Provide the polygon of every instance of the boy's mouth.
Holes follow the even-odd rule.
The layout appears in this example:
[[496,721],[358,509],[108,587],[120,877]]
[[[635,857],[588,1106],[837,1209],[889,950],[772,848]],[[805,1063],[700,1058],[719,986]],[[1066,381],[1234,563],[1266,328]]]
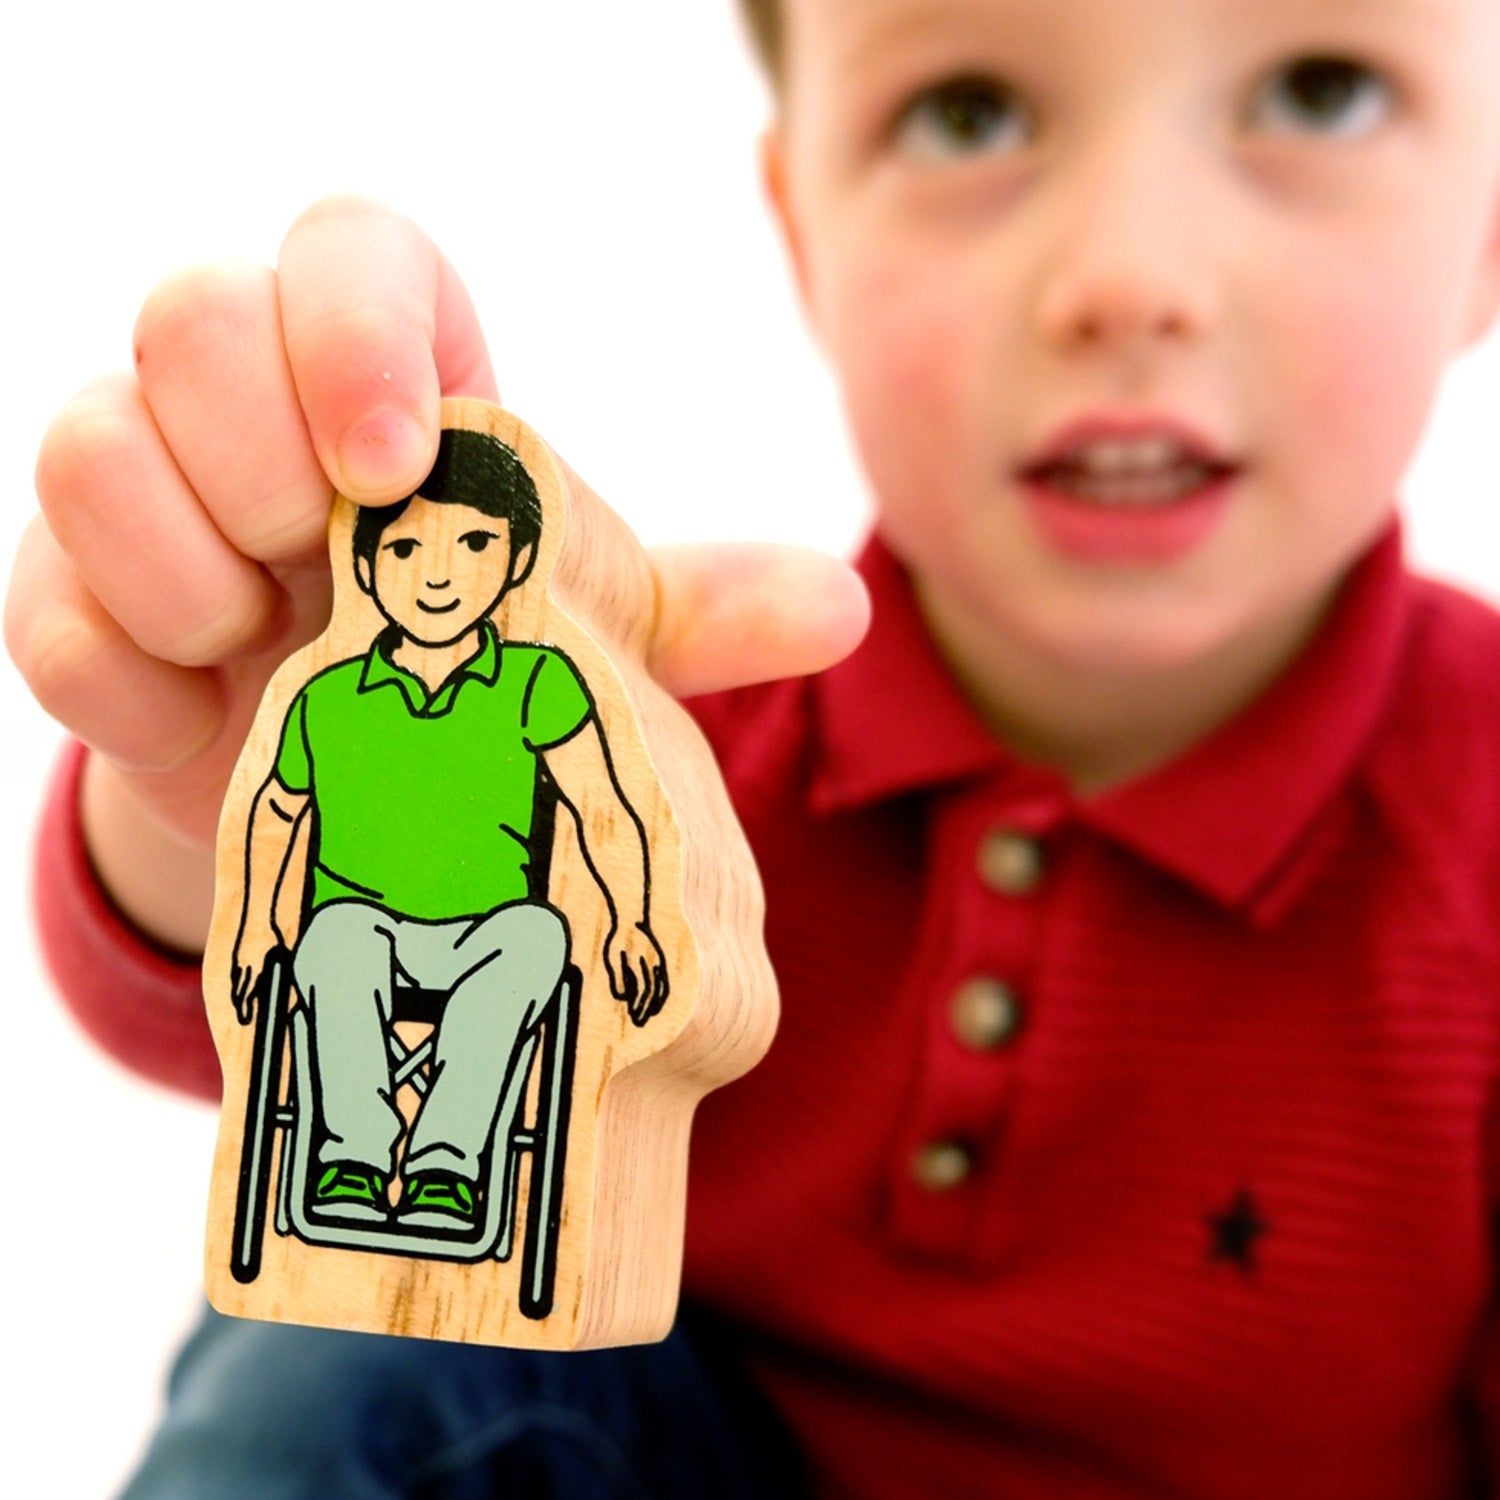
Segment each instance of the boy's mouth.
[[1051,453],[1021,470],[1024,480],[1082,502],[1105,507],[1144,507],[1173,504],[1231,474],[1235,466],[1169,436],[1157,434],[1137,437],[1108,436],[1055,445]]
[[1017,471],[1030,516],[1051,545],[1062,553],[1092,563],[1162,563],[1182,558],[1195,551],[1215,532],[1237,491],[1241,468],[1192,431],[1168,419],[1143,417],[1088,419],[1065,427]]

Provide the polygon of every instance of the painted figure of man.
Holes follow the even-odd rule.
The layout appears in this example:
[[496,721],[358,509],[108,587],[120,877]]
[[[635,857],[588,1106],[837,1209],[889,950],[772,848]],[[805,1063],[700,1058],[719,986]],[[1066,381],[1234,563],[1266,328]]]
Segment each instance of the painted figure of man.
[[[366,654],[337,663],[304,683],[286,715],[274,766],[251,808],[245,905],[234,953],[234,1000],[241,1020],[249,1020],[258,977],[279,941],[272,916],[302,820],[312,818],[302,932],[293,955],[293,975],[312,1019],[322,1129],[310,1207],[324,1216],[462,1233],[477,1223],[481,1162],[519,1040],[552,996],[568,959],[568,923],[532,883],[533,827],[542,772],[574,812],[586,801],[604,816],[578,819],[583,853],[608,902],[612,921],[603,952],[614,994],[643,1025],[667,998],[667,969],[649,921],[649,858],[643,828],[620,789],[591,693],[567,656],[546,645],[502,641],[490,615],[503,597],[525,580],[536,560],[543,515],[535,483],[511,448],[487,433],[445,429],[434,468],[414,495],[391,506],[359,511],[353,541],[355,578],[388,622]],[[430,1087],[406,1144],[399,1201],[391,1206],[396,1144],[406,1129],[395,1103],[385,1032],[398,982],[446,993]],[[616,829],[608,874],[589,846],[590,829]]]

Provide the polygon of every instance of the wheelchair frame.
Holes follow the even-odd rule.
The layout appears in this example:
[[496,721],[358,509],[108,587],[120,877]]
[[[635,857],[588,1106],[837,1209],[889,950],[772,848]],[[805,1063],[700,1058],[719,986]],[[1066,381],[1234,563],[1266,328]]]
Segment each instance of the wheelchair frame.
[[[259,1275],[277,1132],[281,1132],[274,1224],[278,1235],[294,1235],[310,1244],[451,1261],[508,1260],[513,1252],[522,1152],[531,1154],[518,1306],[525,1317],[541,1320],[552,1310],[582,974],[571,961],[538,1021],[520,1039],[509,1064],[481,1178],[484,1213],[470,1233],[402,1227],[398,1218],[383,1226],[319,1216],[309,1205],[309,1179],[316,1128],[315,1054],[306,1004],[294,997],[291,954],[282,946],[272,951],[255,993],[255,1031],[229,1269],[236,1280],[248,1284]],[[442,998],[398,988],[392,998],[398,1008],[385,1032],[391,1053],[393,1093],[408,1084],[424,1097],[435,1032],[408,1050],[394,1030],[395,1022],[413,1019],[437,1023]],[[536,1118],[526,1120],[527,1085],[534,1068],[538,1077]],[[413,1013],[411,999],[427,1003],[427,1010]]]

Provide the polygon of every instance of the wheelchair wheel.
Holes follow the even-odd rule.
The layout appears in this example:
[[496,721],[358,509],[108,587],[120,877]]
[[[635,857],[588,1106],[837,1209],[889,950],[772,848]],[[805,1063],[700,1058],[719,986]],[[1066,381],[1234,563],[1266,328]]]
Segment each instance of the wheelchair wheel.
[[521,1313],[531,1319],[542,1319],[552,1311],[562,1204],[568,1124],[576,1046],[576,1016],[581,974],[570,964],[557,994],[552,1018],[542,1027],[538,1116],[531,1165],[527,1213],[518,1302]]
[[268,1202],[272,1152],[277,1120],[280,1077],[286,1027],[288,996],[291,980],[291,957],[284,948],[274,949],[254,991],[255,1031],[238,1182],[230,1264],[231,1274],[241,1283],[253,1282],[259,1273]]

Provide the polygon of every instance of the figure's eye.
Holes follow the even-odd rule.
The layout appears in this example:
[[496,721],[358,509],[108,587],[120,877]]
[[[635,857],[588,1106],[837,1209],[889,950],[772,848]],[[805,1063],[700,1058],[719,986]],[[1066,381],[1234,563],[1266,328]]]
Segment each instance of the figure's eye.
[[895,126],[894,139],[897,150],[922,159],[946,159],[1017,150],[1029,142],[1033,129],[1031,117],[1010,87],[997,80],[977,75],[955,77],[923,90],[902,109]]
[[1349,138],[1365,135],[1385,121],[1395,103],[1394,89],[1382,75],[1360,62],[1342,57],[1313,55],[1296,58],[1279,69],[1266,84],[1256,102],[1254,112],[1257,122],[1277,131]]
[[461,535],[459,541],[466,546],[471,552],[482,553],[495,538],[495,533],[476,530]]
[[391,552],[397,559],[402,560],[408,559],[413,555],[419,544],[417,538],[398,538],[388,543],[384,550]]

